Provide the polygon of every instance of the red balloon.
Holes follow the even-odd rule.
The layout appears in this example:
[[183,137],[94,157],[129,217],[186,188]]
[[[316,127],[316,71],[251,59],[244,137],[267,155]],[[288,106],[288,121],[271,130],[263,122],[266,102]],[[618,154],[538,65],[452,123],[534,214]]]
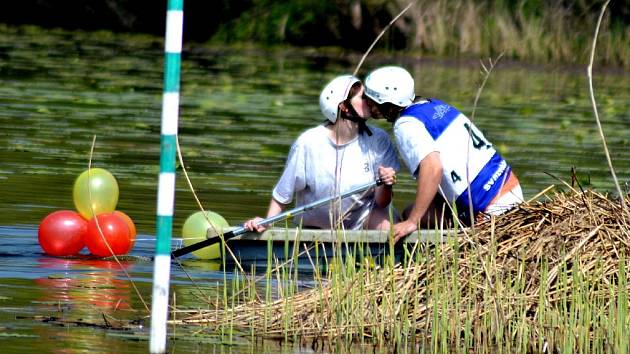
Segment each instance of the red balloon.
[[78,254],[85,245],[84,238],[87,232],[87,226],[88,222],[79,213],[69,210],[60,210],[51,213],[45,217],[39,225],[38,234],[39,243],[45,253],[54,256],[68,256]]
[[[124,219],[112,212],[113,213],[102,213],[93,218],[88,222],[87,233],[85,239],[85,243],[92,254],[99,257],[108,257],[114,255],[123,255],[129,252],[132,245],[129,228]],[[97,226],[96,221],[97,220],[103,235],[101,235]]]
[[131,218],[126,214],[123,212],[117,210],[113,212],[113,213],[119,216],[124,219],[128,226],[130,231],[131,244],[130,249],[133,249],[133,247],[135,243],[137,233],[135,225]]

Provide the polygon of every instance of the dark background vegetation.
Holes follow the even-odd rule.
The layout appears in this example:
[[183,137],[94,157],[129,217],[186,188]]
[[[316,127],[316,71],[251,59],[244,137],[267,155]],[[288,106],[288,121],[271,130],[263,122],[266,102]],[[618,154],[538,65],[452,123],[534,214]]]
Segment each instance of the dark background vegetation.
[[[292,1],[279,0],[184,0],[184,40],[203,42],[211,40],[228,43],[249,41],[264,44],[276,44],[281,43],[300,46],[342,46],[364,49],[374,37],[380,23],[388,23],[392,17],[386,9],[386,2],[369,8],[357,1],[299,0]],[[120,32],[138,32],[162,35],[165,29],[166,0],[147,1],[131,0],[22,0],[5,3],[0,14],[0,22],[13,25],[33,24],[45,27],[54,27],[72,30],[108,30]],[[361,9],[362,20],[360,24],[352,24],[351,8],[358,5]]]
[[[386,25],[409,1],[397,0],[185,0],[184,41],[230,43],[252,42],[265,45],[284,44],[298,46],[336,46],[364,51]],[[466,38],[454,41],[444,49],[434,42],[440,41],[440,36],[465,37],[470,28],[483,27],[490,31],[501,30],[493,27],[493,16],[505,18],[514,23],[513,31],[525,32],[531,24],[551,27],[545,32],[562,31],[577,42],[585,42],[592,35],[597,16],[604,1],[574,0],[547,1],[543,0],[420,0],[415,3],[416,14],[402,17],[383,40],[388,49],[401,49],[418,50],[439,55],[452,55],[456,52],[478,55],[496,55],[502,48],[489,39],[492,33],[479,33],[475,37],[490,44],[470,48]],[[0,17],[0,23],[15,25],[33,24],[44,27],[57,27],[72,30],[105,30],[164,35],[167,0],[142,1],[138,0],[20,0],[4,2]],[[628,44],[630,13],[630,0],[611,1],[605,27],[623,37],[620,43],[611,46]],[[436,36],[436,40],[423,40],[422,36],[428,37],[439,21],[458,22],[465,16],[476,18],[468,28],[451,28]],[[541,40],[544,46],[552,48],[565,39]],[[426,33],[416,33],[423,30],[415,23],[422,20],[427,23]],[[508,56],[518,57],[524,54],[507,52]],[[447,18],[451,13],[459,13],[457,18]],[[561,27],[555,28],[553,22],[561,22]],[[625,60],[611,57],[612,62]],[[580,44],[578,51],[583,52],[584,45]],[[567,54],[559,54],[566,61]]]

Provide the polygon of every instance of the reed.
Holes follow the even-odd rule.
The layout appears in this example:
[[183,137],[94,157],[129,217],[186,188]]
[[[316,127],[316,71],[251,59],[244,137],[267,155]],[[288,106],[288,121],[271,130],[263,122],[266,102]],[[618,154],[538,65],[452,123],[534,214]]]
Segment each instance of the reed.
[[409,251],[403,263],[393,264],[393,254],[380,266],[371,264],[367,257],[352,254],[327,260],[333,269],[315,280],[314,288],[298,291],[298,277],[290,267],[271,269],[265,289],[266,302],[251,297],[219,309],[179,312],[177,320],[170,321],[178,325],[204,325],[206,331],[229,327],[223,334],[238,332],[282,340],[321,342],[331,345],[359,343],[410,351],[414,348],[447,348],[451,351],[464,352],[471,348],[481,352],[524,352],[561,351],[594,353],[627,351],[628,341],[624,335],[630,328],[628,305],[627,257],[630,233],[619,202],[595,192],[571,189],[567,192],[557,191],[540,202],[528,203],[509,213],[477,225],[474,234],[466,234],[464,229],[449,235],[443,243],[418,245]]
[[[582,24],[596,22],[598,14],[594,11],[592,5],[580,2],[570,5],[560,2],[499,0],[482,2],[473,0],[449,0],[427,1],[419,0],[403,17],[408,21],[398,21],[397,29],[407,38],[407,49],[424,55],[475,57],[492,57],[504,52],[508,58],[541,63],[562,63],[583,64],[587,62],[590,46],[591,28]],[[630,49],[630,39],[627,35],[627,24],[613,18],[614,13],[604,18],[603,26],[608,32],[607,37],[599,39],[602,53],[598,59],[598,63],[626,66],[630,63],[630,57],[627,53]],[[392,16],[408,4],[409,0],[397,0],[391,12]],[[622,18],[624,14],[615,14]]]

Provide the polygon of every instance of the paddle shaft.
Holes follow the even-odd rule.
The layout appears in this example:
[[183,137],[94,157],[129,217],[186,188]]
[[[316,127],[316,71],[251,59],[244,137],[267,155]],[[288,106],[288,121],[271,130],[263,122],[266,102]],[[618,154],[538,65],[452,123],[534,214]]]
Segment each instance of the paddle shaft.
[[[337,196],[333,196],[315,201],[306,205],[290,210],[262,220],[257,223],[257,225],[263,226],[298,215],[328,203],[336,199],[343,199],[354,194],[364,191],[382,184],[382,180],[379,179],[358,187],[343,193]],[[171,257],[174,258],[182,256],[200,249],[214,244],[220,242],[222,238],[218,236],[216,236],[182,248],[176,250],[171,253]],[[248,232],[246,228],[242,226],[223,234],[223,240],[227,241],[232,238]]]

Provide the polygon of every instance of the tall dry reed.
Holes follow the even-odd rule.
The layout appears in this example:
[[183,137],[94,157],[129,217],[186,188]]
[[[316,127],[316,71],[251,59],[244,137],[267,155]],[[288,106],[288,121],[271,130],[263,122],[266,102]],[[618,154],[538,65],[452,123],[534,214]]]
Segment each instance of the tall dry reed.
[[215,331],[227,325],[246,332],[252,331],[263,337],[290,339],[318,339],[368,342],[377,345],[447,347],[459,351],[470,347],[491,349],[496,347],[539,351],[543,349],[571,348],[584,351],[602,341],[621,351],[629,345],[623,334],[630,328],[627,299],[629,290],[627,276],[630,230],[624,219],[620,204],[597,192],[573,190],[569,193],[557,193],[544,202],[526,204],[505,215],[478,225],[474,234],[468,234],[463,230],[451,236],[447,242],[436,246],[420,245],[409,251],[406,262],[393,266],[390,261],[375,269],[357,259],[338,263],[335,272],[320,281],[321,286],[302,292],[289,292],[270,301],[251,300],[231,307],[208,311],[195,311],[179,314],[176,325],[204,325],[208,331]]
[[[507,58],[543,63],[562,63],[583,64],[587,62],[590,48],[591,27],[583,24],[596,22],[598,14],[594,7],[585,3],[539,2],[534,10],[527,1],[513,1],[503,0],[482,2],[473,0],[418,0],[395,26],[408,39],[407,49],[428,55],[474,57],[492,57],[504,52]],[[612,23],[609,14],[603,18],[602,28],[607,29],[608,35],[600,39],[599,45],[601,54],[598,58],[598,63],[626,66],[630,64],[630,37],[628,24]],[[389,11],[393,15],[409,4],[410,0],[397,0]]]

